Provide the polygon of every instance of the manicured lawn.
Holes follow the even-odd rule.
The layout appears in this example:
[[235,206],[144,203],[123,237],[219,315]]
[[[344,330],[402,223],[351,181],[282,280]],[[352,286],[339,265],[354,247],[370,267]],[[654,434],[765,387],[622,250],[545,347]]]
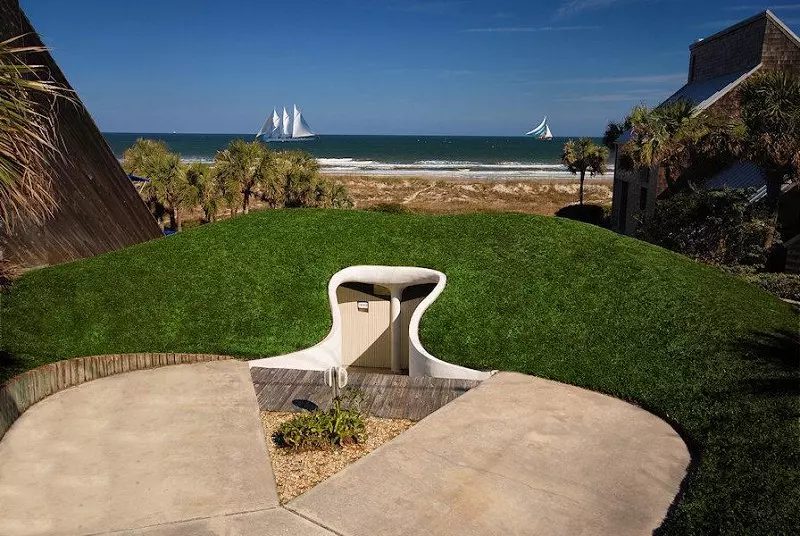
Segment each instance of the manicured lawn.
[[633,401],[676,423],[694,447],[697,462],[685,495],[663,528],[667,534],[800,534],[800,416],[797,335],[798,317],[787,305],[741,281],[652,246],[568,220],[524,215],[480,214],[452,216],[395,215],[350,211],[289,210],[264,212],[205,227],[85,261],[32,272],[21,278],[4,298],[2,310],[3,375],[74,355],[149,351],[224,353],[248,357],[274,355],[310,346],[324,337],[330,324],[325,284],[335,271],[353,264],[417,265],[439,269],[448,275],[448,287],[422,321],[422,341],[436,356],[469,367],[514,370],[575,384]]

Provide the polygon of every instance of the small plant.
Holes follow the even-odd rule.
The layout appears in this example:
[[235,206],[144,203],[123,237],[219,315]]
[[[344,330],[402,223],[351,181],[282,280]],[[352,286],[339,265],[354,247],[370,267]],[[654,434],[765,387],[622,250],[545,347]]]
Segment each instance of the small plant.
[[349,390],[341,396],[333,400],[331,408],[325,411],[319,410],[303,413],[281,424],[275,434],[273,438],[279,446],[296,450],[310,450],[342,447],[347,444],[363,442],[366,438],[366,428],[365,417],[361,409],[363,394],[357,390]]
[[382,202],[368,208],[367,210],[376,212],[380,212],[392,214],[406,214],[412,211],[405,205],[398,203]]

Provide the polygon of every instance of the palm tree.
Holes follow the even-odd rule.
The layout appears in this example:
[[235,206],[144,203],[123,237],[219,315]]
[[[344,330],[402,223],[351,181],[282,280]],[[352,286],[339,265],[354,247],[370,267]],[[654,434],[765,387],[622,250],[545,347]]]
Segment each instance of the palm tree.
[[197,194],[196,187],[187,180],[186,166],[180,161],[180,156],[169,151],[169,147],[164,142],[147,139],[138,139],[134,145],[123,153],[123,168],[129,173],[136,173],[150,180],[145,185],[142,192],[150,204],[157,209],[160,204],[169,214],[171,228],[178,231],[182,230],[182,209],[197,203]]
[[583,137],[576,141],[570,139],[564,144],[562,157],[562,161],[567,167],[570,172],[574,174],[580,173],[579,204],[583,207],[584,191],[584,182],[587,171],[593,176],[597,174],[604,174],[606,170],[606,164],[609,154],[609,150],[605,147],[597,144],[590,138]]
[[24,46],[21,42],[24,35],[0,42],[0,231],[13,225],[14,220],[24,215],[40,222],[52,213],[56,203],[51,187],[55,172],[51,162],[60,155],[60,143],[52,110],[60,97],[72,102],[71,91],[53,80],[45,66],[36,63],[35,54],[45,52],[46,48],[39,46]]
[[607,126],[606,130],[603,137],[602,144],[611,151],[615,150],[616,143],[625,131],[631,128],[629,122],[618,122],[610,121]]
[[630,159],[634,167],[641,169],[663,169],[668,189],[675,190],[676,180],[691,163],[691,157],[700,140],[709,135],[712,129],[707,116],[696,114],[693,102],[686,100],[679,100],[653,109],[643,105],[634,107],[625,122],[630,125],[631,138],[623,147],[624,154]]
[[189,195],[192,199],[188,200],[190,204],[195,205],[199,204],[204,214],[204,221],[208,223],[215,221],[217,213],[223,200],[220,181],[215,169],[208,164],[202,163],[193,163],[186,171],[186,178],[190,188]]
[[266,168],[262,161],[268,156],[268,149],[257,140],[249,143],[238,139],[231,142],[227,148],[217,153],[215,158],[217,172],[221,180],[226,182],[229,190],[238,189],[241,195],[243,213],[249,213],[250,203],[251,198],[264,178],[262,174]]
[[182,231],[182,209],[193,204],[196,199],[196,193],[188,181],[186,175],[186,167],[180,160],[180,155],[171,152],[160,156],[152,163],[153,169],[150,176],[150,181],[144,186],[144,194],[152,196],[164,205],[170,216],[170,226],[173,230]]
[[169,148],[165,142],[158,140],[139,138],[133,145],[124,151],[122,164],[123,168],[127,173],[139,175],[146,178],[154,171],[155,165],[161,158],[169,153]]
[[[168,154],[170,150],[164,142],[150,139],[138,138],[134,145],[124,151],[122,166],[126,173],[139,175],[150,181],[150,177],[157,172],[155,163]],[[163,203],[158,199],[154,188],[149,187],[149,183],[146,183],[141,192],[145,202],[161,228],[164,228],[163,218],[166,213],[166,209]]]
[[285,164],[285,185],[284,189],[285,195],[285,205],[289,207],[300,207],[317,206],[323,201],[324,194],[319,187],[320,183],[319,166],[317,162],[310,154],[299,151],[289,151],[282,154]]
[[265,151],[255,172],[259,186],[259,192],[262,200],[266,202],[271,208],[276,208],[284,206],[285,198],[286,174],[289,168],[282,156],[283,153],[277,153],[269,151]]
[[778,207],[783,184],[790,181],[797,181],[800,176],[800,78],[797,74],[783,71],[775,71],[758,74],[749,79],[742,85],[740,94],[741,114],[743,130],[741,153],[760,167],[765,173],[767,186],[766,201],[772,225],[771,231],[766,238],[765,247],[771,247],[774,240],[778,217]]

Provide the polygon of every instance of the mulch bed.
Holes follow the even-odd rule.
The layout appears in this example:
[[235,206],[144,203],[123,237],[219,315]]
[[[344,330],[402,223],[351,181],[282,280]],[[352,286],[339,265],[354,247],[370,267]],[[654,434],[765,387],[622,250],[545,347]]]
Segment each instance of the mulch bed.
[[268,444],[270,457],[277,484],[279,500],[283,504],[305,492],[411,427],[415,422],[405,419],[386,419],[371,417],[366,418],[367,439],[363,443],[346,445],[341,448],[321,450],[294,451],[290,449],[278,447],[273,439],[273,435],[280,424],[294,417],[297,413],[261,412],[261,418]]

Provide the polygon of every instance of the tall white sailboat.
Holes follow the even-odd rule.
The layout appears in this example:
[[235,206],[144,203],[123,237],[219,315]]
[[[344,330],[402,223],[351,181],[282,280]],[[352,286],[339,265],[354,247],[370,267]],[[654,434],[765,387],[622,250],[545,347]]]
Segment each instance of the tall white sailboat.
[[294,104],[293,109],[293,113],[291,118],[285,106],[280,115],[275,108],[256,134],[256,138],[261,138],[267,142],[276,142],[305,141],[314,139],[318,136],[311,129],[298,107]]
[[551,140],[553,137],[552,133],[547,122],[547,117],[545,116],[541,123],[535,128],[525,134],[526,136],[530,136],[542,140]]

